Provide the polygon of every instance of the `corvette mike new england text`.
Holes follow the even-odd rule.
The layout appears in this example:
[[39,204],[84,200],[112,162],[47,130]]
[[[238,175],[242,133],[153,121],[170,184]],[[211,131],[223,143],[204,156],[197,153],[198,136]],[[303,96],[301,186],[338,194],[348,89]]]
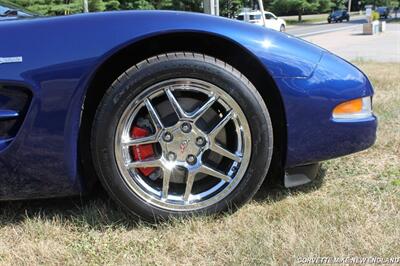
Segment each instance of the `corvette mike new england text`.
[[395,265],[400,264],[400,257],[393,257],[389,258],[381,257],[299,257],[295,260],[297,264],[376,264]]

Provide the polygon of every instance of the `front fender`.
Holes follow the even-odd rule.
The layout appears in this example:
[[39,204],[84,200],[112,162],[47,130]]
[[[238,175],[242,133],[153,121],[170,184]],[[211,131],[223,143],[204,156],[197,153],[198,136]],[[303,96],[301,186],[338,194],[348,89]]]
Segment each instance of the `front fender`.
[[23,61],[19,63],[0,65],[0,84],[18,84],[32,91],[31,107],[26,115],[26,122],[21,127],[19,133],[4,151],[0,151],[0,169],[2,173],[0,198],[48,197],[79,193],[82,189],[78,172],[78,156],[77,147],[83,101],[92,74],[111,55],[122,48],[148,37],[175,32],[200,32],[216,35],[231,41],[246,49],[258,59],[274,79],[295,78],[306,78],[312,74],[321,57],[322,49],[285,34],[245,23],[217,17],[183,12],[133,11],[131,12],[111,12],[48,18],[42,18],[11,21],[3,21],[0,25],[0,35],[5,37],[0,42],[0,57],[22,56]]

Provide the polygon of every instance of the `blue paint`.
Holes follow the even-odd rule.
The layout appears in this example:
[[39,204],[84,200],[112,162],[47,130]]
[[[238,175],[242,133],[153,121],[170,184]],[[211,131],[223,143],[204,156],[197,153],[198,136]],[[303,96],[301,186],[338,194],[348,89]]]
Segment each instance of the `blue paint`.
[[82,178],[79,173],[77,148],[81,111],[88,83],[97,69],[111,56],[122,48],[148,37],[177,32],[207,33],[222,37],[243,47],[259,59],[278,86],[284,102],[288,131],[288,142],[286,167],[332,158],[361,150],[372,145],[375,139],[376,118],[354,123],[335,122],[331,118],[331,112],[338,103],[355,98],[372,95],[372,87],[365,75],[351,65],[320,48],[291,36],[245,23],[211,16],[191,13],[156,11],[132,11],[128,12],[112,12],[60,17],[0,21],[0,57],[23,56],[23,63],[0,64],[0,84],[17,84],[31,90],[32,99],[23,124],[12,142],[0,142],[0,199],[11,199],[71,195],[82,193]]
[[0,108],[0,120],[4,120],[13,119],[17,117],[19,116],[17,115],[19,115],[17,111],[13,110],[1,110]]
[[290,78],[279,78],[275,79],[281,90],[285,108],[288,130],[288,145],[286,167],[292,167],[304,164],[333,158],[366,149],[375,142],[377,122],[375,117],[350,123],[345,121],[341,122],[333,120],[332,111],[339,104],[348,100],[373,95],[373,88],[365,75],[352,65],[329,53],[325,53],[311,77],[306,79]]

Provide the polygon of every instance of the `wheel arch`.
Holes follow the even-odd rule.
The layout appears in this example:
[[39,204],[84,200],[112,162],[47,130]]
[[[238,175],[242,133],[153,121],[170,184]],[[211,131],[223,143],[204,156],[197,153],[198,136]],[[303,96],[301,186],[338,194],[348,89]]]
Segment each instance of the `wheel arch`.
[[282,176],[284,163],[286,156],[287,135],[285,110],[279,90],[272,77],[256,56],[237,43],[224,37],[202,32],[173,32],[144,38],[123,47],[112,54],[97,68],[92,77],[87,89],[82,109],[81,126],[79,134],[78,152],[80,171],[84,177],[84,182],[90,188],[97,180],[91,157],[90,144],[90,139],[93,120],[98,106],[107,89],[118,76],[131,66],[157,54],[182,51],[201,53],[217,58],[231,65],[245,75],[255,86],[264,100],[269,110],[272,119],[274,138],[274,151],[268,178],[266,180],[275,180]]

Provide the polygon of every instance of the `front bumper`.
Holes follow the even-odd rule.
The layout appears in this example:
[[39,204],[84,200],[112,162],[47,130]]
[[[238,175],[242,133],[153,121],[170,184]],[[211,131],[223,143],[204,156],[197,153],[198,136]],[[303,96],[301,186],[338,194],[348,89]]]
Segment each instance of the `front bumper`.
[[374,115],[366,118],[337,121],[332,116],[332,112],[337,105],[350,100],[373,95],[373,89],[367,77],[357,68],[345,61],[329,53],[325,53],[312,75],[305,79],[278,79],[277,83],[281,89],[286,113],[287,125],[287,155],[285,169],[292,168],[342,156],[363,150],[373,145],[376,139],[377,119]]

